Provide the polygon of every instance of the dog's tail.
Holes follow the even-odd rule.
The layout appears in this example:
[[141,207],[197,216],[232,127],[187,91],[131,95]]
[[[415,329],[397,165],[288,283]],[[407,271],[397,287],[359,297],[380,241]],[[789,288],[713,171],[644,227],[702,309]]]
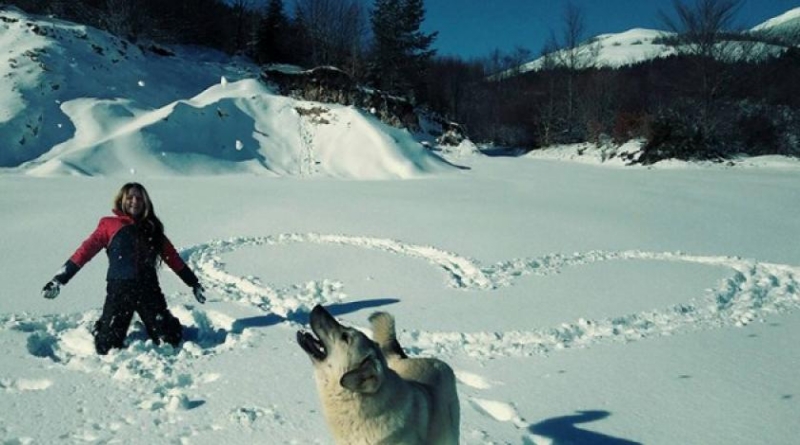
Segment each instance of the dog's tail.
[[387,312],[375,312],[368,318],[372,326],[374,340],[379,346],[385,356],[398,356],[401,358],[406,358],[408,357],[403,350],[396,337],[394,317]]

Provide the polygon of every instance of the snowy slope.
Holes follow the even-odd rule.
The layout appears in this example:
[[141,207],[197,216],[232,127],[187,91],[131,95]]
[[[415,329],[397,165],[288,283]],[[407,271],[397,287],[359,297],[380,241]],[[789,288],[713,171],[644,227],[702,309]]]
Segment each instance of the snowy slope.
[[[661,37],[675,36],[671,32],[649,29],[635,28],[620,33],[604,34],[597,36],[578,46],[575,51],[580,61],[578,65],[582,67],[615,68],[632,65],[650,60],[667,57],[681,53],[682,48],[655,42]],[[724,51],[719,52],[721,58],[754,61],[766,57],[779,56],[786,48],[779,45],[749,42],[729,42],[724,44]],[[800,32],[800,8],[796,8],[782,15],[766,21],[750,30],[771,34],[797,36]],[[537,71],[543,68],[549,59],[563,58],[565,53],[563,50],[538,58],[519,67],[515,72]]]
[[247,172],[286,175],[324,175],[347,178],[375,179],[412,177],[424,172],[445,170],[445,164],[431,155],[406,132],[386,126],[375,119],[349,107],[302,102],[275,95],[256,80],[248,79],[232,83],[220,83],[187,100],[181,100],[153,110],[139,110],[126,100],[76,99],[63,105],[62,110],[77,127],[75,136],[22,167],[27,173],[35,175],[69,174],[122,176],[129,175],[209,174]]
[[764,22],[752,28],[751,31],[769,31],[778,33],[783,32],[797,32],[797,29],[800,28],[800,7],[798,7],[788,11],[785,13]]
[[[610,67],[618,67],[635,64],[648,60],[665,57],[676,54],[674,47],[653,42],[656,38],[672,34],[662,31],[640,28],[636,28],[617,34],[603,34],[591,40],[577,49],[580,58],[585,59],[584,66]],[[521,66],[522,72],[541,69],[545,61],[545,56]],[[564,51],[549,55],[554,58],[563,57]]]
[[0,158],[0,166],[16,165],[47,151],[55,144],[69,139],[75,131],[75,124],[62,112],[61,107],[71,100],[84,99],[113,101],[119,99],[126,100],[143,109],[157,107],[182,98],[194,96],[219,80],[222,74],[237,79],[251,73],[254,67],[248,65],[220,63],[221,56],[208,52],[190,52],[185,56],[178,55],[171,57],[160,56],[93,28],[48,18],[30,16],[12,8],[0,9],[0,73],[5,81],[0,86],[0,94],[4,105],[1,119],[4,124],[0,129],[0,139],[7,145]]
[[[647,29],[636,28],[621,33],[600,35],[575,48],[578,61],[577,65],[584,68],[618,68],[678,54],[684,51],[684,47],[657,43],[659,37],[675,35],[669,32]],[[768,57],[773,57],[781,54],[786,48],[779,45],[766,44],[759,42],[728,42],[719,45],[718,57],[728,60],[739,60],[756,61]],[[536,71],[543,68],[546,64],[559,63],[558,61],[565,58],[566,51],[562,50],[542,57],[522,65],[518,72]]]
[[258,68],[246,62],[232,62],[212,51],[176,47],[172,56],[159,55],[92,28],[44,18],[30,17],[15,9],[0,10],[0,76],[10,81],[0,83],[0,99],[4,105],[0,114],[0,138],[5,148],[0,154],[0,167],[17,167],[33,175],[142,175],[250,173],[288,175],[317,175],[363,179],[406,178],[451,168],[417,143],[408,132],[387,126],[368,114],[352,108],[296,101],[277,95],[256,80]]

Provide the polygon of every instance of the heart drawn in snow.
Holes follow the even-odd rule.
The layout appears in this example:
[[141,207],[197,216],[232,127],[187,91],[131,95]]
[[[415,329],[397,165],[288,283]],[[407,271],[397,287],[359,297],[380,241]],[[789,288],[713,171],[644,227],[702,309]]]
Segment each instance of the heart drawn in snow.
[[537,258],[515,259],[485,267],[466,257],[429,246],[414,245],[390,239],[309,233],[233,238],[196,245],[183,250],[191,266],[208,286],[227,299],[253,305],[280,316],[306,312],[316,304],[338,303],[340,283],[325,281],[313,284],[314,290],[297,295],[296,291],[278,289],[264,285],[254,279],[236,276],[226,271],[220,256],[244,247],[305,243],[349,246],[381,251],[425,261],[447,274],[449,287],[482,290],[508,286],[521,276],[534,274],[549,275],[570,267],[606,261],[633,260],[681,262],[725,267],[733,271],[733,275],[723,280],[701,299],[667,308],[599,320],[580,319],[554,328],[528,331],[462,333],[409,331],[402,343],[413,350],[427,354],[450,354],[462,350],[473,356],[521,356],[546,353],[555,349],[586,346],[603,341],[626,341],[681,332],[704,330],[733,325],[742,326],[769,314],[789,311],[800,307],[800,286],[796,278],[800,273],[800,267],[766,263],[734,257],[690,255],[678,252],[647,252],[635,250],[613,252],[597,251],[567,255],[555,254]]

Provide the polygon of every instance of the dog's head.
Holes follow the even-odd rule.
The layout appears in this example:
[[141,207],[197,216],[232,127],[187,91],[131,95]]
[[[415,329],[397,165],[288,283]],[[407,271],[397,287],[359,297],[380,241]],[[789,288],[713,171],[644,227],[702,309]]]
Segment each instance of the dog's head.
[[370,394],[378,391],[385,377],[386,363],[379,347],[363,333],[355,329],[342,325],[327,311],[320,305],[316,305],[310,315],[310,325],[312,333],[305,331],[297,331],[297,342],[310,358],[315,368],[318,379],[324,379],[323,385],[335,383],[353,392]]

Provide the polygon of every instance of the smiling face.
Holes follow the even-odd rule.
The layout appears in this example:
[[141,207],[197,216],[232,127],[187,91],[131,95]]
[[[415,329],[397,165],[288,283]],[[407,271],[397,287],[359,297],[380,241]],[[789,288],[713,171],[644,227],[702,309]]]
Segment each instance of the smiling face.
[[150,218],[154,215],[152,203],[146,190],[141,184],[135,183],[126,183],[120,190],[116,196],[114,202],[114,208],[119,212],[138,220]]
[[132,188],[124,195],[122,205],[124,213],[131,216],[136,219],[140,218],[144,213],[146,206],[145,199],[141,191],[137,188]]

